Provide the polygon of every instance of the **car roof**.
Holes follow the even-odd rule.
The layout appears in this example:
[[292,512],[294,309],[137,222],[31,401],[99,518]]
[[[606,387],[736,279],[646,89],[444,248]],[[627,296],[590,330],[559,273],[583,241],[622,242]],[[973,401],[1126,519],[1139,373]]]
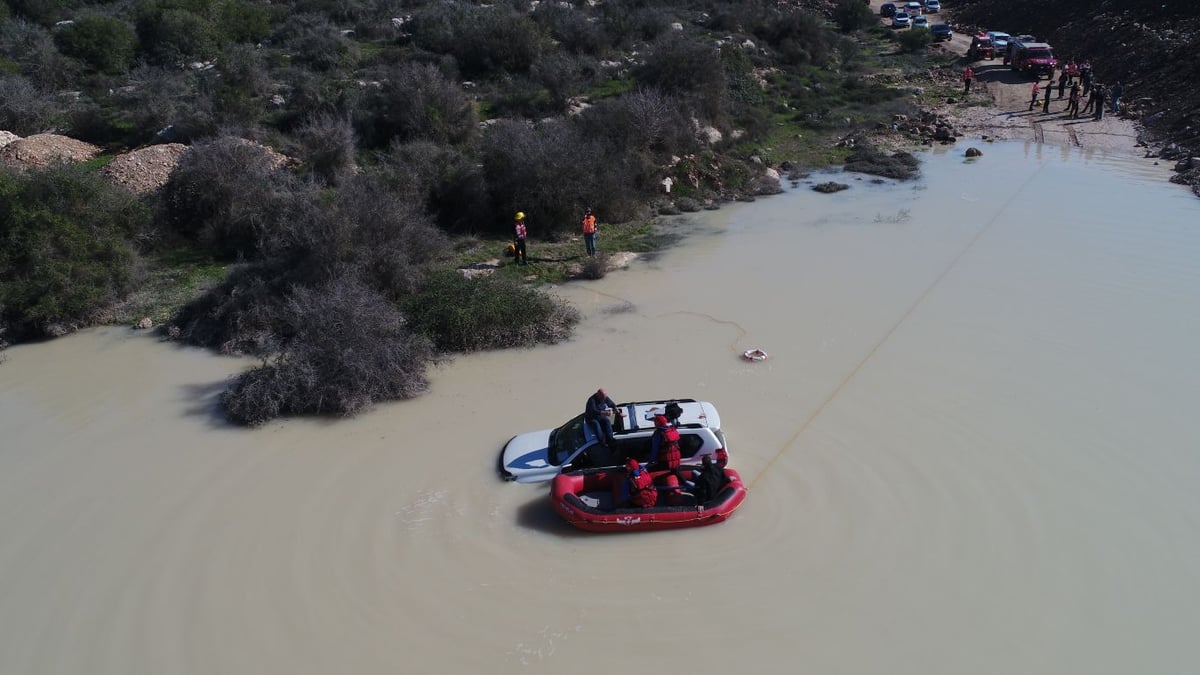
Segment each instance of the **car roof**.
[[669,400],[623,403],[618,406],[626,414],[624,430],[613,435],[632,434],[639,432],[651,432],[654,428],[653,416],[665,413],[666,405],[673,402],[678,403],[682,411],[678,421],[679,427],[708,427],[712,424],[719,424],[719,419],[711,420],[710,413],[715,414],[715,409],[710,404],[692,399],[667,399]]
[[1024,43],[1022,46],[1027,49],[1049,49],[1052,47],[1047,43],[1043,43],[1032,42],[1028,43]]

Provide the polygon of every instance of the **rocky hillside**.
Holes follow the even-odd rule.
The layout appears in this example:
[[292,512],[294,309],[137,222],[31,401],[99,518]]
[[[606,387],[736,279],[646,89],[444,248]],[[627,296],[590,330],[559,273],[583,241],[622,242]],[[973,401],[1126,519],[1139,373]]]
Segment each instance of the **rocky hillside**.
[[980,0],[954,0],[945,4],[957,24],[1018,34],[1026,32],[1052,43],[1059,58],[1087,59],[1092,63],[1099,82],[1110,83],[1120,80],[1125,88],[1125,99],[1151,132],[1167,145],[1161,155],[1169,159],[1200,155],[1200,22],[1200,2],[1194,0]]

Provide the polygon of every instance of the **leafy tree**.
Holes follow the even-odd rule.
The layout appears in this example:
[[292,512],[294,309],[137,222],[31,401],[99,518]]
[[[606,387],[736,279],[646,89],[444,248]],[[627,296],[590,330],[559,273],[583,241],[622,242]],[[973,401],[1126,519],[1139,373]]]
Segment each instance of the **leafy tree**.
[[270,14],[264,6],[241,0],[227,0],[217,9],[217,30],[224,40],[240,43],[250,43],[257,42],[268,36],[271,30]]
[[151,0],[141,7],[137,24],[137,33],[143,52],[155,62],[166,65],[178,65],[191,61],[201,61],[213,58],[219,52],[219,40],[212,23],[203,16],[187,9],[155,4]]
[[54,39],[62,52],[79,59],[95,70],[110,75],[122,74],[129,69],[137,49],[137,40],[134,31],[123,21],[111,16],[93,14],[76,18],[73,23],[58,30]]
[[16,328],[14,337],[34,337],[58,333],[63,327],[87,323],[99,309],[123,296],[133,279],[134,252],[131,237],[149,222],[147,209],[131,195],[107,182],[95,172],[81,166],[56,165],[23,173],[9,170],[0,171],[0,305],[3,309],[3,321]]
[[848,33],[878,25],[878,19],[872,10],[869,4],[856,0],[839,0],[833,11],[832,18],[842,32]]

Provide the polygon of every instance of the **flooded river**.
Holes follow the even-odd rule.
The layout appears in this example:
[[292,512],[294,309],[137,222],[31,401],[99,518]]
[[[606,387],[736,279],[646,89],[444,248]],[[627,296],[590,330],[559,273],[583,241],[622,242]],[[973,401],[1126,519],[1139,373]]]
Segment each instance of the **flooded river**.
[[[603,279],[557,289],[587,316],[573,341],[558,346],[469,356],[436,370],[430,394],[347,421],[286,421],[250,431],[225,426],[214,402],[227,377],[247,364],[116,328],[10,349],[0,369],[0,672],[18,674],[640,673],[653,671],[848,674],[1191,674],[1200,662],[1200,349],[1200,201],[1145,161],[1016,143],[984,147],[984,159],[966,164],[960,147],[926,156],[921,180],[903,184],[842,177],[852,189],[826,196],[807,189],[674,221],[687,238],[657,258]],[[548,507],[545,486],[502,484],[495,474],[498,449],[514,433],[555,425],[576,413],[599,385],[619,400],[689,396],[711,400],[721,411],[734,465],[751,484],[750,496],[731,521],[711,528],[624,536],[583,535],[566,527]],[[754,346],[772,355],[756,365],[737,357]]]

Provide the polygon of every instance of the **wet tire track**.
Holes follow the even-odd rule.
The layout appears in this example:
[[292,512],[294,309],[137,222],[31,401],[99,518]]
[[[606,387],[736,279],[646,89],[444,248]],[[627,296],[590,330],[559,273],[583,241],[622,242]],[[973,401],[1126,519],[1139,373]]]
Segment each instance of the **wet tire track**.
[[1045,142],[1043,126],[1041,122],[1032,122],[1035,143],[1042,144]]

